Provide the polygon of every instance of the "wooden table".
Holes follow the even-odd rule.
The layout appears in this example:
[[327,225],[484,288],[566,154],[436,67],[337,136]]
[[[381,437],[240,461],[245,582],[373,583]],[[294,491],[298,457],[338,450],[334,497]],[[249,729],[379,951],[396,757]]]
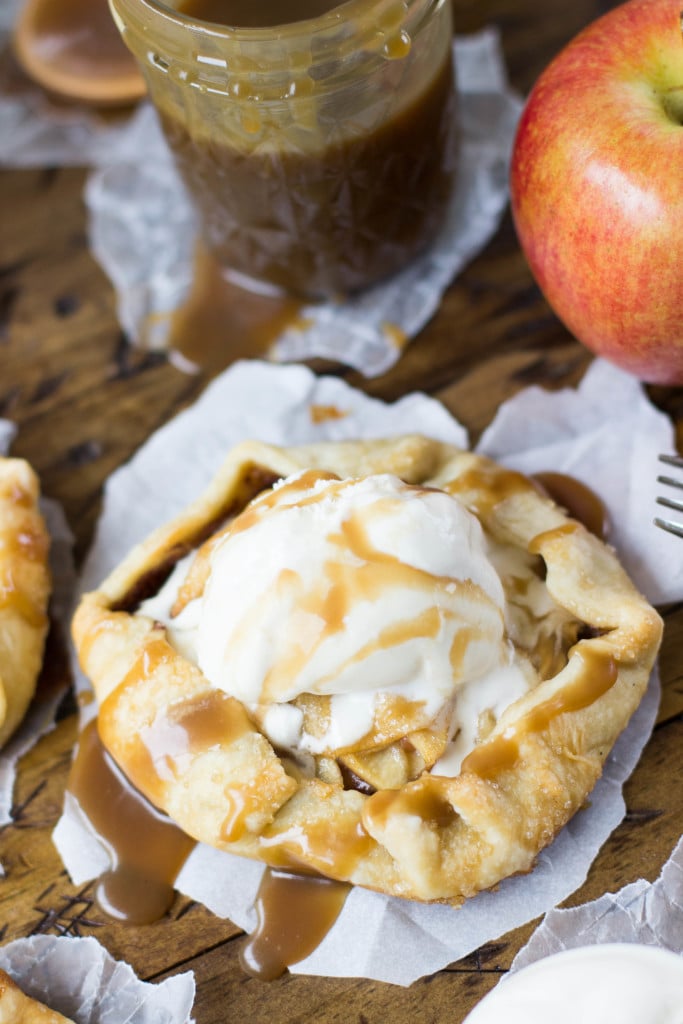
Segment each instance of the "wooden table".
[[[104,481],[153,431],[200,394],[208,379],[184,375],[161,358],[128,348],[116,321],[113,290],[87,249],[82,193],[85,171],[48,168],[1,173],[0,182],[0,415],[15,421],[19,429],[13,452],[29,459],[40,474],[45,494],[61,502],[76,537],[76,558],[82,559],[94,531]],[[138,929],[108,921],[92,901],[92,886],[72,886],[49,837],[60,812],[76,728],[74,707],[68,703],[56,729],[20,761],[14,822],[0,831],[0,858],[7,872],[0,884],[0,938],[6,941],[33,933],[97,935],[115,957],[129,961],[141,977],[152,981],[186,968],[195,971],[198,990],[194,1014],[199,1024],[230,1020],[288,1022],[458,1022],[495,983],[532,932],[535,922],[487,945],[464,960],[406,989],[373,982],[287,976],[268,985],[244,975],[238,963],[240,933],[228,922],[179,896],[167,920]],[[577,383],[591,358],[554,317],[532,280],[507,215],[495,238],[450,287],[436,316],[388,375],[369,382],[337,366],[331,369],[359,388],[389,401],[417,387],[439,398],[477,438],[503,400],[530,383],[553,388]],[[639,878],[655,879],[681,833],[683,818],[683,607],[665,608],[666,629],[661,664],[665,695],[655,732],[626,789],[627,816],[599,854],[584,885],[568,902],[584,902]],[[611,4],[590,0],[454,0],[458,31],[498,24],[513,85],[525,94],[550,57],[577,31]],[[653,401],[673,417],[683,442],[683,389],[649,388]]]

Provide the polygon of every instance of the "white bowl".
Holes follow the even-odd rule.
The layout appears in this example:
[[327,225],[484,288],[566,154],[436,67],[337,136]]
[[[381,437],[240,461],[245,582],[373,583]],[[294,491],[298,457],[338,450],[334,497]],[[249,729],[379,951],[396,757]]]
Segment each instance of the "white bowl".
[[468,1015],[464,1024],[683,1024],[683,956],[657,947],[626,943],[586,946],[551,955],[505,977]]

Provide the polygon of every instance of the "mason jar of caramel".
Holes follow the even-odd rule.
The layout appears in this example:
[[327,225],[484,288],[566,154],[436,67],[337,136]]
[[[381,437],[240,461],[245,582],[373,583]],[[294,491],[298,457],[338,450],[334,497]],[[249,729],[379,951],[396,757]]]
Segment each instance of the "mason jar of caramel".
[[109,0],[124,39],[139,62],[179,170],[199,214],[203,242],[220,266],[251,279],[309,298],[345,297],[394,273],[425,249],[441,226],[453,184],[457,152],[457,138],[450,0],[238,0]]

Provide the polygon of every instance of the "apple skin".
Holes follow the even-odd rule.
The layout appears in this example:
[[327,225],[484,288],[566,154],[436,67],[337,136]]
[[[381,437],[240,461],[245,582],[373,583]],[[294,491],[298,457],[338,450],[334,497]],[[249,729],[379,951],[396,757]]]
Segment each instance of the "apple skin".
[[535,278],[552,308],[570,331],[591,350],[652,384],[683,385],[683,36],[681,28],[681,0],[631,0],[592,23],[561,51],[538,79],[525,106],[514,142],[510,178],[512,210],[518,236]]

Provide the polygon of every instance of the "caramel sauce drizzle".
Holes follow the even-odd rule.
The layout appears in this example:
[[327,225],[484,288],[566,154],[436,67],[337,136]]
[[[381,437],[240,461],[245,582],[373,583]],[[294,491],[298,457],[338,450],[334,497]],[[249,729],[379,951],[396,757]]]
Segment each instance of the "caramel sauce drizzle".
[[350,413],[346,410],[341,409],[334,405],[314,403],[309,406],[309,413],[312,423],[317,424],[328,421],[346,418]]
[[[102,909],[111,916],[131,924],[147,924],[161,918],[174,900],[174,881],[195,842],[156,809],[131,784],[108,755],[99,738],[95,719],[81,732],[68,788],[110,853],[115,866],[99,878],[95,896]],[[258,926],[242,948],[241,961],[245,971],[264,980],[274,979],[315,950],[335,922],[351,886],[331,879],[267,867],[256,900]],[[190,747],[203,748],[225,740],[225,715],[216,714],[211,701],[201,701],[176,716],[180,729],[163,730],[153,738],[160,755],[153,763],[165,765],[167,758]],[[285,864],[289,859],[282,850],[278,858]]]
[[151,805],[133,787],[106,752],[99,738],[96,720],[92,720],[81,733],[67,788],[112,856],[113,868],[101,876],[97,883],[96,898],[103,910],[111,916],[135,924],[151,923],[164,915],[173,901],[175,878],[194,845],[194,841]]
[[528,492],[533,486],[528,477],[516,471],[510,470],[503,470],[497,465],[480,465],[466,470],[459,476],[444,484],[443,489],[451,495],[468,494],[467,506],[479,519],[488,520],[497,505],[519,493]]
[[606,653],[596,651],[590,647],[579,644],[570,655],[570,661],[577,658],[582,664],[574,681],[529,711],[502,733],[477,746],[463,761],[462,773],[471,772],[485,779],[495,778],[499,774],[514,767],[521,755],[521,744],[523,737],[544,731],[553,720],[562,714],[576,712],[588,707],[609,691],[618,678],[618,667],[614,658]]
[[[297,677],[326,640],[344,630],[347,616],[359,601],[378,601],[387,590],[398,586],[418,590],[434,596],[433,606],[408,619],[391,625],[349,657],[348,661],[335,670],[335,676],[353,664],[363,661],[376,651],[384,650],[418,637],[436,637],[449,613],[446,601],[438,608],[438,592],[465,588],[472,597],[482,593],[475,585],[445,576],[439,577],[403,562],[373,545],[368,537],[368,521],[371,515],[381,515],[387,508],[386,502],[379,500],[359,514],[351,515],[342,523],[338,534],[330,534],[328,540],[345,556],[350,553],[358,564],[348,564],[342,557],[329,559],[322,570],[319,586],[306,588],[299,575],[290,570],[283,570],[278,577],[277,586],[300,612],[322,620],[323,625],[314,641],[306,649],[291,647],[289,658],[284,658],[267,673],[262,690],[262,701],[272,702],[289,688],[291,680]],[[331,475],[310,471],[256,502],[228,528],[227,532],[234,534],[249,528],[269,509],[275,509],[283,498],[296,500],[299,507],[322,502],[350,485]],[[239,631],[245,636],[262,611],[258,606],[246,611]],[[462,661],[462,638],[455,637],[451,654],[454,667]],[[319,478],[330,482],[323,492],[306,493]],[[322,679],[319,684],[321,690],[333,680]]]
[[458,814],[446,798],[439,792],[437,778],[433,776],[424,776],[400,790],[381,790],[369,798],[365,805],[363,813],[365,820],[379,828],[385,828],[389,818],[395,814],[413,815],[440,828],[446,828],[457,820]]
[[246,972],[265,981],[274,979],[282,975],[288,967],[303,960],[315,950],[338,918],[351,886],[324,877],[296,875],[273,868],[266,868],[256,899],[257,927],[243,945],[239,961]]

